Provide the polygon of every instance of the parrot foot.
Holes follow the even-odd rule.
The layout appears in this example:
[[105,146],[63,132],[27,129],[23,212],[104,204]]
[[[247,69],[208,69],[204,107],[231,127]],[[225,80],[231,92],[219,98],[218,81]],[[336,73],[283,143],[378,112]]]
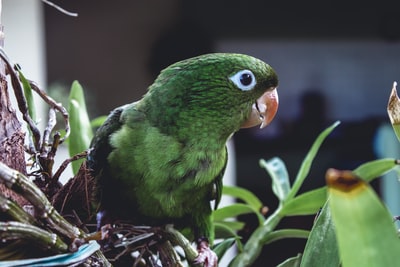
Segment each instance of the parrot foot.
[[218,258],[215,252],[210,249],[209,243],[207,239],[200,239],[197,243],[197,250],[199,254],[194,261],[194,264],[198,265],[202,265],[205,267],[217,267],[218,265]]

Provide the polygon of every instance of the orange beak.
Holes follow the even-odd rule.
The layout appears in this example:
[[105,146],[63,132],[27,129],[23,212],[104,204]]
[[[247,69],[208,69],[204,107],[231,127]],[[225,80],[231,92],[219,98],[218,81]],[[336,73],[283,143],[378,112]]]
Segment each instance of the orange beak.
[[277,91],[275,87],[273,90],[268,90],[259,98],[256,101],[253,105],[249,118],[242,124],[241,128],[249,128],[254,126],[259,125],[261,129],[268,125],[274,118],[277,111],[279,105],[279,101]]

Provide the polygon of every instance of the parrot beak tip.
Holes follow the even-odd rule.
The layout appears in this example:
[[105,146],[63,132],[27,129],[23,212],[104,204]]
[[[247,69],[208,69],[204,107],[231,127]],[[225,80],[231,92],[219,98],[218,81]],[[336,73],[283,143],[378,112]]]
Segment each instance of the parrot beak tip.
[[242,128],[247,128],[255,126],[260,124],[260,129],[265,127],[272,121],[275,116],[278,106],[278,95],[275,88],[270,88],[270,90],[266,91],[262,96],[253,103],[250,115],[249,117],[241,127]]

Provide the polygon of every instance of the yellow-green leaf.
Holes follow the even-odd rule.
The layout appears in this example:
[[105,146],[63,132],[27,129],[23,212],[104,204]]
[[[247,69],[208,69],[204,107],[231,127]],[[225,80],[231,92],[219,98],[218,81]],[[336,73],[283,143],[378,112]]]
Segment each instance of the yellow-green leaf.
[[336,230],[336,234],[342,266],[345,267],[375,267],[398,266],[400,259],[400,242],[395,229],[392,218],[388,211],[371,187],[364,181],[359,178],[349,171],[341,171],[330,169],[327,173],[327,179],[329,199],[329,205]]

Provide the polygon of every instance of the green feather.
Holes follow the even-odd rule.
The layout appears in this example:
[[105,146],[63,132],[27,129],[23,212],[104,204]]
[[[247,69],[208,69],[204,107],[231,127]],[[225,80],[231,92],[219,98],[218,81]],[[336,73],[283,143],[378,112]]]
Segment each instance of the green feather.
[[[113,218],[128,219],[137,224],[156,225],[172,223],[179,228],[190,228],[195,238],[207,237],[212,242],[213,236],[210,201],[214,199],[217,206],[221,197],[223,174],[225,170],[227,159],[226,141],[243,123],[249,117],[252,105],[266,90],[277,86],[277,77],[270,66],[259,60],[249,56],[237,54],[217,54],[201,56],[176,63],[163,70],[149,89],[148,93],[139,101],[119,108],[112,112],[104,124],[97,132],[92,142],[92,151],[88,158],[89,165],[98,182],[96,199],[100,204],[100,209],[106,210],[112,213]],[[228,78],[241,70],[249,70],[253,73],[257,83],[252,90],[242,91]]]

